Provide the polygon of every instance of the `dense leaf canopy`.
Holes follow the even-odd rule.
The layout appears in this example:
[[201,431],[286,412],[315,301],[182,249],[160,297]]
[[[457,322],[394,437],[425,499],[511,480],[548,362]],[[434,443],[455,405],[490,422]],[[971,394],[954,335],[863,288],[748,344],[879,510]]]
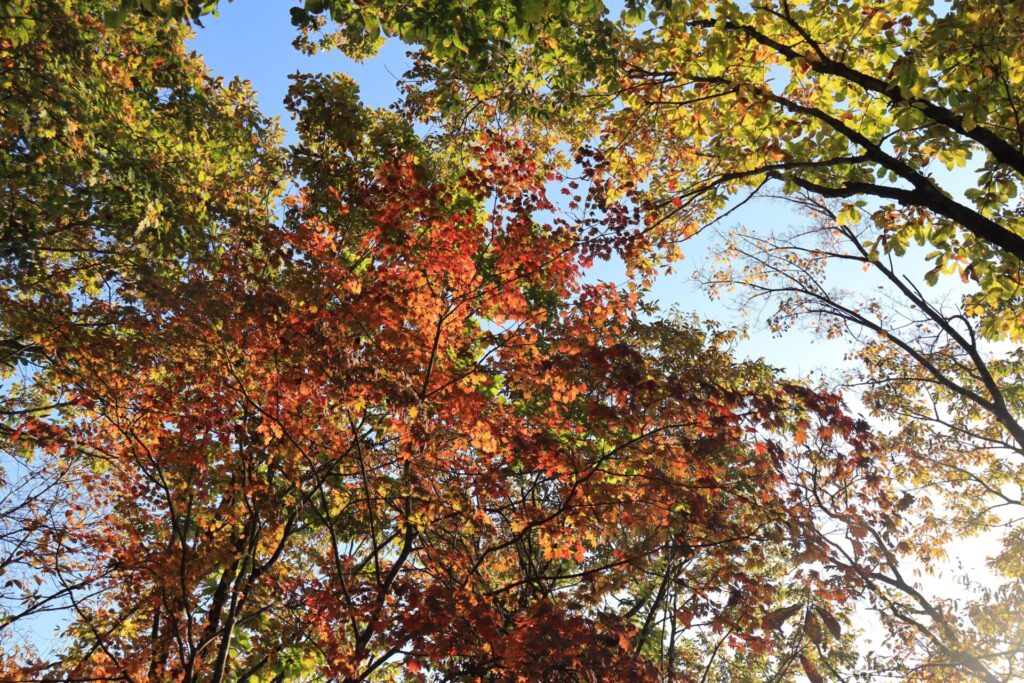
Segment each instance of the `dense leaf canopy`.
[[[340,680],[566,681],[1015,680],[1022,666],[1021,410],[1021,208],[1013,203],[1024,175],[1022,10],[1013,3],[900,1],[634,2],[615,17],[598,1],[309,2],[292,10],[299,48],[371,56],[387,36],[420,46],[401,108],[369,110],[345,75],[295,75],[286,102],[299,138],[287,148],[244,84],[213,79],[182,41],[217,2],[16,1],[0,8],[1,175],[0,308],[4,380],[0,416],[0,678],[7,680],[245,681]],[[710,290],[739,286],[752,298],[776,302],[775,331],[806,322],[827,335],[850,334],[856,370],[821,389],[732,355],[733,331],[651,307],[645,289],[694,235],[762,193],[792,200],[809,222],[796,236],[757,226],[722,239],[722,262],[705,274]],[[992,581],[960,600],[915,578],[943,568],[945,544],[978,532],[998,536]],[[881,299],[833,285],[836,264],[860,266],[889,289]],[[595,282],[587,269],[599,258],[625,262],[629,277],[621,286]],[[38,647],[39,619],[61,617],[57,645]],[[837,390],[846,386],[877,422],[851,417]],[[428,140],[414,134],[415,120],[441,124]],[[937,282],[953,286],[952,304],[932,295]]]

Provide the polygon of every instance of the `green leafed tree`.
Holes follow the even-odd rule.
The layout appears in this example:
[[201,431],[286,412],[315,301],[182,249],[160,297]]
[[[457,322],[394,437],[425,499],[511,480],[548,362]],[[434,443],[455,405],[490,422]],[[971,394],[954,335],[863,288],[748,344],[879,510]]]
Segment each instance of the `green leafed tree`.
[[59,334],[48,327],[55,312],[72,314],[74,324],[84,329],[114,321],[118,306],[141,300],[166,276],[174,277],[192,262],[211,256],[220,226],[240,216],[267,215],[280,181],[278,131],[256,108],[252,93],[242,82],[226,85],[208,75],[200,59],[186,52],[183,41],[189,30],[180,24],[130,14],[116,29],[103,23],[115,6],[110,3],[13,2],[0,9],[0,54],[5,70],[0,87],[0,119],[5,128],[0,157],[0,213],[0,272],[4,365],[8,368],[52,354],[60,343]]
[[[368,56],[386,35],[423,46],[417,77],[430,89],[419,94],[426,111],[452,117],[473,114],[483,126],[497,113],[532,116],[570,141],[600,138],[612,168],[624,185],[644,185],[653,208],[661,210],[668,225],[694,230],[715,216],[735,195],[768,185],[844,200],[838,219],[845,224],[869,213],[877,230],[872,243],[877,250],[901,252],[915,241],[933,246],[936,272],[967,268],[982,290],[971,300],[992,318],[984,328],[989,336],[1017,335],[1016,294],[1024,242],[1015,203],[1024,168],[1020,106],[1024,63],[1019,39],[1023,12],[1016,3],[907,1],[891,3],[773,0],[769,2],[627,2],[619,18],[593,2],[348,3],[343,1],[310,3],[292,13],[309,45],[339,46],[358,58]],[[937,171],[969,167],[953,180]]]

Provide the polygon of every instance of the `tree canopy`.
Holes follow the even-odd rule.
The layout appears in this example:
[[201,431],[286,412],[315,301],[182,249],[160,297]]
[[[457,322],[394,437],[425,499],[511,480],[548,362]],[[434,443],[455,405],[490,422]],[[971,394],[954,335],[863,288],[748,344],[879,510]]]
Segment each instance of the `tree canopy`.
[[[336,680],[575,681],[1015,680],[1022,666],[1021,506],[1021,208],[1013,202],[1024,174],[1022,9],[1011,3],[833,0],[627,3],[617,17],[596,1],[494,0],[412,3],[311,0],[292,10],[299,48],[369,57],[388,36],[419,46],[402,105],[389,112],[365,107],[348,76],[296,74],[285,102],[299,137],[288,147],[244,84],[212,78],[183,40],[217,2],[22,1],[0,8],[0,121],[4,122],[0,313],[5,370],[0,416],[0,677],[5,680],[246,681]],[[712,294],[732,286],[775,305],[774,331],[802,324],[851,339],[854,370],[818,385],[733,354],[731,329],[652,307],[646,289],[694,236],[763,194],[794,204],[808,224],[795,233],[758,225],[722,237],[720,262],[702,274]],[[947,544],[980,533],[996,538],[991,580],[962,597],[917,577],[943,571]],[[866,271],[886,288],[877,297],[836,279],[844,263]],[[627,264],[625,284],[595,282],[589,267],[604,258]],[[39,618],[61,617],[60,644],[49,650],[34,643]],[[439,123],[437,135],[417,136],[415,121]],[[860,402],[869,419],[854,416],[842,392]]]

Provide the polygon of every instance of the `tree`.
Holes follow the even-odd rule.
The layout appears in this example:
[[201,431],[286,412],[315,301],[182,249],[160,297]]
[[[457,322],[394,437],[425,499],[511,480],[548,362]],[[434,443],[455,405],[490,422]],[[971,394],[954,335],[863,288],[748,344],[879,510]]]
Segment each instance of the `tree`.
[[[744,306],[755,310],[760,302],[774,308],[770,324],[779,333],[793,325],[811,325],[818,335],[848,334],[857,339],[858,368],[837,379],[856,391],[876,419],[888,422],[885,452],[891,454],[906,492],[901,499],[901,532],[872,535],[866,529],[846,528],[859,539],[855,547],[835,545],[836,562],[865,578],[865,585],[884,606],[887,626],[901,645],[892,655],[899,659],[915,649],[926,654],[926,665],[949,676],[965,666],[983,680],[1012,680],[1019,668],[1021,633],[1005,626],[1020,609],[1018,560],[1021,548],[1016,528],[1022,503],[1017,493],[1022,453],[1018,440],[1020,407],[1016,389],[1020,381],[1019,351],[1002,352],[984,341],[976,320],[964,315],[953,291],[943,299],[925,290],[913,268],[900,269],[908,259],[873,258],[864,242],[865,226],[836,224],[836,208],[814,197],[803,197],[804,204],[814,223],[789,235],[735,235],[725,240],[723,259],[704,275],[712,291],[735,286],[745,291]],[[968,576],[967,593],[956,602],[938,596],[934,587],[914,583],[910,567],[918,563],[935,570],[944,566],[943,544],[983,534],[993,541],[992,580]],[[837,519],[829,498],[821,493],[832,484],[813,482],[808,493],[827,518]],[[838,267],[855,270],[860,283],[857,293],[833,285]],[[918,538],[917,548],[909,552],[901,539]]]
[[[742,6],[732,2],[628,3],[619,21],[609,18],[600,3],[451,3],[427,8],[400,3],[315,2],[293,14],[310,47],[339,45],[358,57],[372,52],[385,35],[424,45],[421,68],[412,72],[431,88],[421,95],[431,112],[475,111],[484,122],[492,109],[473,107],[475,101],[515,114],[546,116],[544,123],[579,141],[599,133],[611,167],[626,186],[650,183],[648,198],[669,223],[694,231],[724,208],[730,195],[776,182],[788,192],[807,191],[820,197],[845,199],[841,220],[854,220],[871,199],[877,249],[901,251],[914,240],[934,246],[937,269],[967,268],[983,289],[972,301],[983,309],[1016,310],[1013,285],[1024,250],[1017,212],[1010,204],[1024,172],[1019,111],[1022,78],[1019,8],[998,3],[957,2],[943,12],[924,0],[888,4],[778,1]],[[933,172],[932,162],[961,168],[974,156],[978,182],[962,197]],[[988,335],[1014,334],[1018,321],[1008,312],[995,317]],[[339,22],[337,32],[317,37],[325,24],[318,11]]]
[[0,375],[4,384],[0,406],[0,509],[4,518],[0,550],[0,633],[6,648],[18,644],[17,629],[34,615],[68,609],[72,592],[86,589],[76,580],[42,582],[43,570],[65,552],[58,540],[73,535],[73,526],[95,511],[95,501],[83,501],[76,489],[84,473],[76,460],[61,460],[52,421],[81,419],[80,399],[53,367],[67,351],[130,332],[119,324],[126,318],[144,316],[152,298],[191,264],[216,256],[210,249],[225,223],[269,217],[270,203],[281,179],[277,129],[257,110],[250,91],[240,82],[226,86],[208,76],[200,60],[187,54],[182,41],[189,31],[177,24],[131,17],[118,28],[106,27],[102,20],[112,3],[12,2],[0,7],[0,118],[5,132],[0,147]]
[[[0,54],[6,65],[1,114],[6,129],[0,171],[3,175],[2,282],[3,367],[5,380],[45,364],[59,345],[51,318],[73,314],[69,323],[80,331],[114,322],[120,305],[143,301],[163,277],[176,277],[187,262],[205,258],[217,229],[226,221],[249,214],[266,214],[276,187],[277,131],[256,109],[250,92],[239,82],[226,87],[208,77],[200,60],[185,53],[182,41],[187,30],[178,25],[133,19],[117,30],[104,27],[101,18],[110,5],[100,2],[68,8],[61,3],[11,3],[3,9]],[[16,417],[32,407],[39,381],[8,393],[2,415]]]
[[[782,680],[870,675],[867,665],[915,679],[1011,680],[1019,669],[1019,634],[1001,625],[1019,614],[1019,535],[1014,525],[996,565],[1010,581],[963,608],[922,593],[907,565],[938,560],[944,540],[1006,522],[966,496],[1017,508],[1020,440],[1017,356],[992,357],[987,342],[1019,339],[1020,212],[1008,204],[1020,182],[1020,10],[999,4],[958,2],[938,17],[927,3],[630,3],[616,22],[595,2],[309,3],[293,12],[305,50],[337,46],[364,57],[390,34],[424,46],[411,77],[407,113],[446,120],[443,145],[418,141],[407,121],[363,108],[345,78],[298,77],[289,99],[302,140],[286,156],[242,85],[220,87],[180,47],[184,29],[164,17],[196,21],[213,3],[37,4],[4,8],[2,58],[16,64],[1,111],[13,138],[3,152],[9,220],[2,320],[12,369],[29,375],[5,400],[5,450],[21,469],[5,483],[3,628],[47,609],[69,609],[68,644],[51,660],[17,649],[3,662],[10,677],[214,680],[332,678]],[[880,335],[860,348],[868,407],[898,422],[887,438],[872,442],[836,396],[784,381],[761,363],[738,363],[727,353],[728,335],[677,321],[651,322],[640,297],[658,259],[675,257],[677,243],[727,214],[740,195],[774,187],[815,214],[823,244],[764,237],[733,244],[751,270],[722,276],[783,297],[779,322],[811,318]],[[910,306],[909,328],[885,304],[852,302],[820,280],[833,260],[865,265]],[[932,246],[927,283],[958,272],[968,288],[958,310],[944,311],[898,271],[911,241]],[[867,603],[898,640],[889,659],[859,660],[847,618]],[[585,284],[586,265],[614,253],[637,279],[626,290]],[[978,167],[978,185],[962,194],[943,187],[931,161]],[[277,217],[269,203],[291,181],[300,188]],[[569,178],[563,143],[571,143],[582,179]]]
[[[1021,9],[1004,3],[955,2],[947,8],[928,2],[791,2],[783,0],[745,4],[726,2],[627,3],[621,18],[608,17],[596,3],[449,3],[445,9],[404,4],[329,2],[294,12],[309,46],[339,46],[357,55],[373,49],[380,35],[395,35],[424,46],[411,77],[411,105],[417,114],[442,118],[459,131],[521,119],[535,123],[540,139],[597,145],[609,195],[643,203],[652,234],[665,240],[689,237],[756,195],[778,191],[814,212],[817,238],[791,240],[771,233],[739,239],[729,257],[746,256],[748,271],[724,280],[783,296],[779,320],[823,318],[827,327],[880,336],[860,346],[866,400],[879,416],[900,422],[890,452],[904,485],[943,499],[924,519],[930,535],[912,551],[908,538],[877,540],[877,557],[892,570],[899,555],[935,553],[933,540],[1010,524],[1006,548],[994,561],[1010,580],[990,597],[1004,605],[971,606],[948,631],[950,618],[906,583],[896,589],[912,599],[909,607],[883,601],[899,632],[925,648],[923,667],[947,667],[990,681],[1014,676],[1020,636],[994,626],[1018,591],[1016,516],[992,512],[1017,508],[1020,463],[1019,352],[994,356],[992,342],[1020,342],[1021,217],[1014,203],[1024,174],[1020,117],[1024,71],[1020,43]],[[839,293],[827,275],[835,261],[860,263],[886,283],[908,317],[886,300],[860,305]],[[943,274],[959,274],[965,284],[956,306],[944,309],[925,289],[904,277],[901,257],[915,244],[928,247],[926,283],[934,286]],[[328,13],[340,30],[319,38],[315,32],[327,26],[316,12]],[[901,649],[897,664],[914,667]],[[954,172],[948,176],[935,171],[938,163]]]
[[[204,233],[203,253],[171,260],[140,297],[125,285],[111,297],[118,311],[109,324],[78,330],[79,306],[49,307],[45,330],[57,352],[47,357],[46,382],[73,400],[65,412],[21,414],[10,440],[72,466],[77,506],[61,527],[26,526],[38,548],[29,562],[71,610],[65,645],[48,658],[18,652],[5,663],[9,678],[220,681],[425,678],[637,680],[729,675],[730,665],[789,679],[850,655],[834,615],[847,594],[810,565],[818,561],[804,508],[791,500],[789,470],[798,460],[839,472],[870,471],[866,426],[844,415],[838,398],[786,382],[761,363],[736,363],[727,352],[728,335],[681,324],[639,322],[639,289],[589,284],[582,277],[587,262],[606,253],[629,254],[644,230],[611,208],[580,221],[536,219],[557,209],[545,194],[550,172],[514,131],[479,139],[468,166],[456,170],[415,136],[408,121],[359,106],[353,84],[341,77],[298,77],[288,97],[301,139],[289,152],[287,175],[301,184],[272,221],[259,192],[245,200],[265,209],[229,213]],[[805,631],[821,617],[834,635],[779,634],[797,608]],[[241,167],[241,188],[276,186],[253,164]],[[810,432],[818,448],[801,447]]]
[[[100,23],[108,5],[99,1],[68,9],[60,3],[25,3],[4,7],[2,57],[9,68],[4,83],[4,177],[3,276],[6,286],[56,296],[73,290],[90,303],[108,282],[125,290],[142,287],[138,279],[180,272],[183,260],[203,257],[218,227],[231,218],[265,211],[278,187],[265,179],[280,175],[277,131],[257,110],[250,91],[241,82],[225,86],[209,77],[199,59],[186,53],[182,42],[188,30],[177,24],[133,18],[115,30]],[[19,340],[7,340],[10,351]]]

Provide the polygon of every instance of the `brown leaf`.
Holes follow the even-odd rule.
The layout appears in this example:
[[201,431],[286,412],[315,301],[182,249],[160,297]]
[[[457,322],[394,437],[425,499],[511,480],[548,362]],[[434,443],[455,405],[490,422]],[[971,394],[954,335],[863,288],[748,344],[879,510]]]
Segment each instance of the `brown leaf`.
[[817,619],[809,611],[805,620],[804,632],[815,645],[820,645],[822,640],[822,633],[820,625]]
[[842,630],[839,621],[829,612],[821,607],[816,607],[816,610],[820,616],[825,626],[834,638],[840,638],[842,634]]
[[801,608],[801,604],[795,604],[790,606],[777,609],[767,614],[762,621],[762,628],[766,631],[778,629]]
[[811,683],[824,683],[824,678],[816,667],[813,662],[803,655],[800,655],[800,661],[804,671]]

